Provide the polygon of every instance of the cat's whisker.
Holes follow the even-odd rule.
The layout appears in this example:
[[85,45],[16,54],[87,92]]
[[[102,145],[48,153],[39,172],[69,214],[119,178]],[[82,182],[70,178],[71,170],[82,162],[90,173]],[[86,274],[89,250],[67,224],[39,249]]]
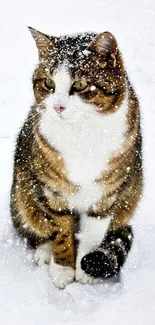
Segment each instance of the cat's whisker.
[[37,114],[33,114],[33,116],[29,117],[29,120],[32,121],[39,117],[39,116],[38,112]]
[[33,125],[33,129],[27,134],[27,137],[25,141],[26,143],[28,141],[34,132],[34,129],[39,125],[40,119],[40,117],[37,121],[36,119]]

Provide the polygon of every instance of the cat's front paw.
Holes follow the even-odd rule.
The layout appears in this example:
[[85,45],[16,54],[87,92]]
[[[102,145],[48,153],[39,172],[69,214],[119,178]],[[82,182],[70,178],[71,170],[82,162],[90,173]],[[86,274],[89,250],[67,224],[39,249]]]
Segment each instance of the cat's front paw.
[[61,289],[65,288],[65,286],[74,281],[75,270],[71,267],[69,266],[65,266],[55,263],[52,258],[52,260],[50,264],[49,270],[49,274],[52,278],[53,282],[57,288]]
[[81,261],[81,266],[82,270],[86,272],[89,276],[92,276],[96,278],[105,278],[114,276],[119,272],[120,268],[120,266],[118,264],[117,259],[114,252],[109,250],[103,249],[100,251],[95,251],[84,256]]
[[84,284],[91,284],[96,283],[100,280],[98,279],[93,277],[87,274],[82,270],[80,266],[76,268],[75,277],[76,281],[77,281]]

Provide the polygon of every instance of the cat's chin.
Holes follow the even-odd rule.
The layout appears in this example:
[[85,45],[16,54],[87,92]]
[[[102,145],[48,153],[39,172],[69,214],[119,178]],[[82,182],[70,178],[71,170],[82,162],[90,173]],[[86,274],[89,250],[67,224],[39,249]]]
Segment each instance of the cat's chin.
[[53,121],[62,123],[60,122],[66,123],[75,123],[85,121],[94,120],[94,118],[100,118],[101,120],[101,115],[95,110],[91,110],[83,112],[82,110],[81,112],[73,111],[71,112],[66,110],[60,114],[51,114],[47,113],[47,114],[51,120],[52,123]]
[[75,123],[79,121],[82,117],[83,116],[73,116],[75,115],[70,116],[66,116],[62,115],[63,116],[60,116],[58,120],[63,121],[65,122],[63,123],[67,122],[65,123]]
[[65,116],[60,114],[60,115],[56,117],[53,119],[51,120],[59,124],[60,123],[76,123],[79,119],[79,117],[71,116]]

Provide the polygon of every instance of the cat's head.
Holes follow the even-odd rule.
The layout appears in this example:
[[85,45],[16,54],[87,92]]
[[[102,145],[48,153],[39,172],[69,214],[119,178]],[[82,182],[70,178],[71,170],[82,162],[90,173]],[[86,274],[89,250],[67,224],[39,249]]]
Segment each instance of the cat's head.
[[54,120],[76,121],[82,118],[100,114],[105,115],[118,110],[121,103],[124,98],[126,89],[126,76],[121,55],[115,37],[109,32],[99,33],[101,34],[88,33],[58,37],[48,36],[34,29],[30,28],[32,34],[37,46],[39,55],[39,63],[33,75],[33,84],[34,94],[41,114],[47,114]]

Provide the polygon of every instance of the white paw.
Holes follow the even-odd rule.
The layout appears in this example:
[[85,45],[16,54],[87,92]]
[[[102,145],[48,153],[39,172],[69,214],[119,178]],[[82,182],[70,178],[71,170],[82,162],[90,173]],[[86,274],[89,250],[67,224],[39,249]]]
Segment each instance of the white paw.
[[100,280],[97,278],[91,277],[91,276],[86,274],[81,268],[82,267],[77,267],[75,275],[76,281],[80,282],[84,284],[91,284],[96,283]]
[[49,243],[45,243],[47,244],[40,245],[36,250],[34,254],[34,261],[40,266],[41,266],[46,263],[47,264],[49,264],[51,257],[51,244]]
[[69,266],[65,266],[55,263],[52,258],[50,265],[49,270],[50,277],[51,276],[56,287],[61,289],[65,288],[65,286],[74,281],[74,276],[75,272],[73,268]]

